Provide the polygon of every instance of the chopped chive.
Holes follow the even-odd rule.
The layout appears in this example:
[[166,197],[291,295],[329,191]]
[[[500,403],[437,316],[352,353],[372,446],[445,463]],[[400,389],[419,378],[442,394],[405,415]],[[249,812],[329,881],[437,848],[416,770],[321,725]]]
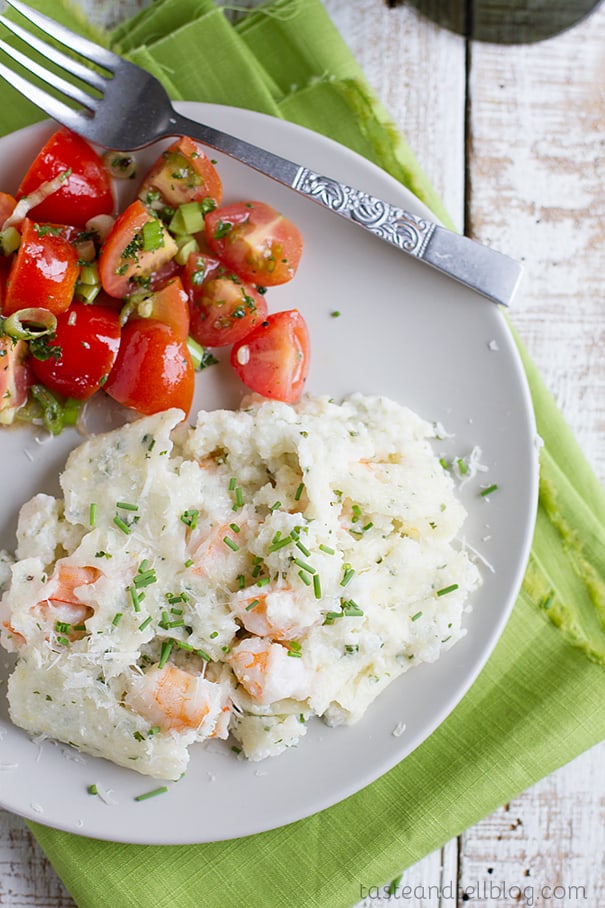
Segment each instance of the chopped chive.
[[329,546],[322,544],[320,544],[319,549],[320,547],[320,550],[328,554],[333,555],[335,554],[335,549]]
[[352,579],[356,572],[349,563],[346,563],[343,568],[343,576],[340,585],[343,587],[347,586]]
[[89,523],[92,528],[96,525],[96,519],[97,507],[96,503],[91,503],[89,509]]
[[314,594],[316,599],[321,599],[322,594],[321,589],[320,576],[316,573],[313,577],[313,584]]
[[118,501],[115,507],[123,510],[134,511],[138,511],[138,505],[126,502]]
[[194,562],[193,561],[192,559],[188,559],[184,562],[184,566],[188,568],[188,567],[192,566]]
[[129,535],[131,531],[130,527],[117,515],[113,518],[113,522],[124,534]]
[[303,570],[311,574],[316,574],[316,569],[311,565],[305,562],[300,559],[293,559],[294,563]]
[[267,552],[271,553],[280,549],[286,546],[292,542],[292,539],[290,535],[276,540],[268,547]]
[[305,557],[310,557],[311,553],[309,549],[299,540],[296,543],[297,548],[300,550]]
[[70,643],[69,639],[63,636],[57,636],[56,638],[57,642],[58,642],[63,645],[67,645]]
[[255,599],[246,606],[246,611],[250,611],[254,609],[256,606],[260,604],[260,600],[258,598],[256,599]]
[[204,661],[209,662],[211,661],[211,657],[204,651],[200,649],[196,649],[198,650],[195,650],[196,654],[204,660]]
[[112,623],[113,626],[117,626],[119,623],[122,617],[123,616],[121,612],[117,612],[114,616]]
[[173,640],[167,640],[162,643],[160,659],[158,664],[158,668],[163,668],[166,664],[171,653],[173,646]]
[[62,634],[69,634],[72,628],[70,624],[65,622],[59,621],[55,621],[55,631]]
[[454,591],[460,587],[457,583],[455,583],[448,586],[437,591],[436,594],[438,596],[442,596]]
[[173,628],[185,626],[185,622],[184,619],[180,618],[169,622],[167,622],[167,628]]
[[269,507],[269,511],[272,513],[276,510],[280,508],[282,505],[281,501],[277,500],[273,505]]
[[310,586],[312,582],[311,578],[308,573],[307,573],[302,570],[298,571],[298,575],[303,582],[308,586]]
[[180,616],[183,614],[183,610],[178,608],[173,607],[170,609],[170,613],[173,614]]
[[228,547],[235,552],[239,550],[239,545],[233,540],[230,537],[226,536],[223,539],[224,544]]
[[243,574],[239,574],[237,578],[238,582],[238,587],[240,590],[245,588],[245,575]]
[[352,513],[353,511],[352,522],[354,523],[358,522],[359,519],[361,515],[361,511],[360,506],[356,504],[352,506]]
[[262,577],[264,578],[260,578],[257,582],[257,587],[262,587],[268,585],[270,582],[270,577]]
[[97,795],[98,793],[97,785],[93,783],[87,787],[87,793],[91,795]]
[[180,518],[183,523],[192,530],[196,529],[198,522],[199,514],[199,510],[195,509],[191,509],[183,512]]
[[86,625],[84,624],[77,624],[79,625],[74,625],[73,630],[77,632],[81,632],[86,631]]
[[421,617],[423,613],[422,611],[418,611],[418,612],[411,616],[411,621],[415,622],[416,621]]
[[235,505],[238,509],[243,506],[243,495],[241,487],[238,486],[235,490]]
[[480,495],[483,497],[487,496],[494,492],[498,490],[498,488],[499,488],[497,484],[492,484],[486,488],[481,491]]
[[448,460],[444,457],[440,457],[442,458],[439,458],[439,462],[443,469],[445,470],[449,470],[450,468],[450,464]]
[[138,593],[135,586],[130,586],[127,588],[130,596],[130,601],[132,602],[132,606],[136,612],[141,612],[141,601]]
[[218,631],[214,631],[209,635],[210,639],[215,639],[218,635]]
[[229,482],[229,486],[228,487],[230,491],[234,491],[237,485],[237,479],[234,477],[232,477]]
[[360,608],[354,600],[350,599],[342,603],[342,614],[345,616],[363,616],[364,614],[363,610]]
[[236,533],[240,533],[241,529],[239,525],[235,523],[231,523],[230,526],[231,530]]
[[148,616],[139,626],[139,630],[142,631],[148,627],[152,620],[152,616]]
[[458,458],[456,462],[459,471],[462,475],[466,475],[468,472],[468,466],[462,458]]
[[135,796],[134,799],[136,801],[143,801],[156,796],[160,794],[166,793],[168,790],[167,786],[162,786],[142,794]]
[[161,729],[159,725],[158,725],[151,727],[148,732],[148,737],[153,736],[159,733]]
[[304,482],[301,482],[297,488],[295,493],[294,498],[295,501],[299,501],[301,497],[304,490],[305,486]]
[[372,528],[374,523],[370,522],[363,526],[361,531],[366,532]]

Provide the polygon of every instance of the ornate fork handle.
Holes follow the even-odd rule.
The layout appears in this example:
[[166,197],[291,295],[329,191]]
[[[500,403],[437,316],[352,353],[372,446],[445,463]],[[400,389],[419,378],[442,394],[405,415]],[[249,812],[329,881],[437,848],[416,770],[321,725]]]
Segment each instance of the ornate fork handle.
[[378,198],[301,166],[292,184],[293,188],[317,201],[334,212],[359,224],[381,239],[412,255],[421,258],[435,229],[436,225],[426,219],[391,205]]

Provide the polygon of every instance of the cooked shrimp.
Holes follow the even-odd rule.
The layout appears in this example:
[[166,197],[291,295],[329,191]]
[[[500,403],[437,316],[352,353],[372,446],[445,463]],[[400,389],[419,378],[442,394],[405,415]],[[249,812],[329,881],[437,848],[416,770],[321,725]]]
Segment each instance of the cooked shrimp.
[[291,643],[290,647],[258,637],[252,637],[244,640],[233,648],[228,658],[230,664],[238,680],[257,703],[266,705],[275,701],[290,698],[305,700],[311,694],[311,676],[302,659],[300,651]]
[[321,620],[322,614],[317,600],[311,600],[298,594],[289,586],[281,585],[270,587],[262,587],[255,585],[239,591],[232,597],[231,606],[236,616],[247,630],[259,636],[279,640],[286,640],[300,636],[307,629]]
[[164,667],[155,666],[133,680],[126,697],[126,703],[154,726],[159,726],[162,731],[194,729],[203,737],[226,737],[230,711],[227,685],[206,680],[200,673],[196,675],[167,663]]
[[245,549],[239,541],[244,525],[241,519],[237,522],[233,521],[212,527],[198,527],[190,533],[187,548],[194,563],[193,572],[203,576],[209,574],[208,565],[212,565],[212,573],[215,574],[217,570],[223,571],[229,565],[232,574],[235,566],[245,555]]
[[52,625],[53,630],[72,641],[80,639],[85,631],[84,624],[94,613],[94,609],[80,600],[76,592],[78,588],[94,583],[102,574],[96,567],[60,564],[56,572],[56,576],[50,580],[54,585],[53,592],[47,599],[37,603],[32,611],[43,623]]

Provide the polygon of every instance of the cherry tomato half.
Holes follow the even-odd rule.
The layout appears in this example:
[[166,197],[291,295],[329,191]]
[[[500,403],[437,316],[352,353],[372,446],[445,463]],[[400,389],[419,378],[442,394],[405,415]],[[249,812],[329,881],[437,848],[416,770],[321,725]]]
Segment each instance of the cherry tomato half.
[[178,337],[170,326],[153,319],[141,319],[126,323],[123,329],[121,345],[115,365],[104,388],[109,395],[120,403],[146,416],[176,406],[187,414],[192,404],[194,389],[194,369],[186,344]]
[[222,198],[222,182],[212,162],[206,154],[203,146],[188,137],[182,137],[171,145],[163,152],[144,178],[138,194],[140,199],[145,203],[153,206],[158,195],[165,205],[176,207],[188,202],[211,198],[216,205],[220,205]]
[[135,291],[149,278],[151,274],[164,266],[173,258],[177,251],[177,245],[160,220],[153,216],[140,200],[135,200],[117,218],[103,244],[98,261],[99,274],[103,288],[111,297],[124,297]]
[[15,410],[25,403],[30,382],[31,374],[27,358],[28,350],[27,344],[23,340],[15,341],[7,336],[0,336],[0,424],[11,422]]
[[297,269],[303,251],[303,239],[299,230],[286,218],[270,206],[261,202],[252,201],[235,203],[214,210],[205,216],[206,240],[212,252],[243,279],[261,286],[271,286],[284,283],[292,279]]
[[164,323],[171,327],[176,336],[182,341],[186,341],[189,335],[190,317],[188,298],[180,278],[174,277],[159,289],[145,294],[140,301],[136,304],[135,309],[129,320],[135,320],[139,318],[150,318]]
[[83,227],[89,219],[100,214],[111,214],[115,208],[110,177],[101,158],[85,140],[65,128],[61,128],[53,134],[38,154],[23,178],[17,194],[18,199],[34,191],[43,183],[66,171],[70,172],[63,186],[30,211],[34,219]]
[[71,304],[79,269],[77,252],[73,245],[63,235],[61,227],[44,224],[37,224],[26,218],[23,223],[21,241],[10,270],[2,312],[7,316],[22,308],[37,307],[48,309],[56,315],[66,310]]
[[310,349],[308,328],[299,310],[287,310],[270,314],[264,321],[239,343],[234,346],[231,352],[231,364],[241,381],[250,389],[266,397],[294,404],[301,396],[308,372]]
[[[86,400],[102,387],[114,364],[120,344],[120,325],[119,312],[111,308],[94,304],[90,305],[74,302],[68,311],[58,315],[55,337],[47,346],[47,359],[41,359],[31,356],[31,368],[38,381],[51,390],[71,398]],[[53,351],[60,351],[58,356],[53,355]]]
[[194,339],[203,345],[216,346],[228,345],[239,341],[264,319],[267,313],[267,305],[263,296],[233,273],[226,269],[218,260],[200,253],[191,253],[183,272],[183,282],[189,298],[191,315],[190,331]]

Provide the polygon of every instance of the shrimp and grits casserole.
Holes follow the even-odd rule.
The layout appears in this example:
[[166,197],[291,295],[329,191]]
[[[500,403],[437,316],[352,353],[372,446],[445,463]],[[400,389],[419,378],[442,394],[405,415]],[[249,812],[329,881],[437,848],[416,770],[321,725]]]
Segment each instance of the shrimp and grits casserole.
[[431,447],[434,427],[390,399],[356,394],[339,403],[325,397],[305,397],[297,406],[250,396],[237,411],[200,412],[195,428],[184,424],[181,410],[169,410],[90,438],[71,453],[61,477],[62,499],[39,493],[20,511],[17,548],[0,606],[1,640],[6,649],[18,654],[8,691],[12,721],[30,733],[46,735],[150,776],[175,780],[186,770],[190,744],[221,738],[252,761],[276,755],[299,742],[314,716],[331,725],[356,723],[384,688],[414,664],[433,661],[460,638],[469,595],[480,583],[478,570],[457,538],[465,517],[451,477]]

